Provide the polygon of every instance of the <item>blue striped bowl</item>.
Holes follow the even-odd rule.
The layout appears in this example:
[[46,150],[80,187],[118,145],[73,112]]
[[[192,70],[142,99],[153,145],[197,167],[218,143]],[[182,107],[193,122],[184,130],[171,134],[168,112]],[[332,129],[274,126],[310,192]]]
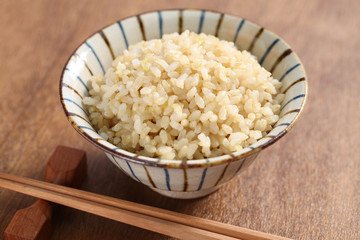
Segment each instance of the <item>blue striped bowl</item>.
[[[226,14],[203,10],[162,10],[138,15],[121,20],[102,29],[92,35],[78,47],[68,60],[62,74],[60,82],[60,97],[63,108],[69,120],[77,131],[90,142],[101,148],[112,162],[125,173],[135,180],[166,196],[177,198],[194,198],[204,196],[212,192],[244,170],[252,163],[260,151],[275,142],[289,131],[295,123],[303,109],[307,93],[307,82],[304,68],[298,57],[285,42],[273,33],[247,20]],[[183,31],[187,29],[197,33],[207,33],[229,41],[233,41],[240,50],[246,49],[256,56],[263,67],[272,72],[273,76],[281,81],[283,85],[281,92],[286,94],[281,108],[280,119],[271,132],[255,144],[238,152],[228,155],[206,159],[183,162],[179,160],[163,160],[141,156],[120,149],[103,139],[94,129],[89,122],[88,115],[82,103],[83,97],[88,95],[88,89],[87,85],[92,75],[103,75],[110,66],[114,58],[119,55],[131,44],[144,40],[159,38],[164,34]]]

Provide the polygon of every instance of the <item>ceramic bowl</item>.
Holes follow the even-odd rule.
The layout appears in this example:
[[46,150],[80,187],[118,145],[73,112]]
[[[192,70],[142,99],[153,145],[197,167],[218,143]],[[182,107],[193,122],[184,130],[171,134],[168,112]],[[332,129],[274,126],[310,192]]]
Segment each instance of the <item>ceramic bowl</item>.
[[[204,196],[216,190],[222,185],[246,169],[254,160],[260,151],[275,142],[287,133],[294,125],[303,109],[307,93],[307,82],[304,68],[298,57],[282,39],[273,33],[245,19],[227,14],[204,10],[192,10],[181,9],[177,10],[164,10],[145,13],[123,19],[108,26],[98,31],[85,40],[73,53],[65,65],[60,82],[60,97],[62,105],[68,119],[76,130],[86,139],[104,151],[108,158],[121,170],[136,181],[146,185],[155,191],[166,196],[176,198],[195,198]],[[89,121],[88,114],[82,103],[83,97],[88,95],[89,90],[87,85],[91,76],[96,75],[103,75],[110,66],[115,57],[121,54],[129,45],[145,40],[160,38],[165,34],[176,32],[182,32],[188,30],[198,33],[210,34],[224,40],[233,41],[239,50],[247,50],[257,57],[261,65],[273,74],[274,78],[278,79],[284,84],[280,91],[286,95],[281,107],[280,118],[270,133],[255,144],[240,151],[232,154],[206,159],[184,161],[176,160],[163,160],[141,156],[121,149],[106,141],[95,131]]]

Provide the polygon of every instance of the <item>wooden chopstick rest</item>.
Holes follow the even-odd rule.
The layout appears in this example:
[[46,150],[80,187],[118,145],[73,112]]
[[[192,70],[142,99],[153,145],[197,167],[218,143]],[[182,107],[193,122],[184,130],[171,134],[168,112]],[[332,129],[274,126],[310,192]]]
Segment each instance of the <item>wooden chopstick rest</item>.
[[[39,199],[34,204],[27,208],[19,210],[16,212],[4,233],[5,240],[42,240],[49,239],[51,232],[51,223],[53,204],[44,200]],[[48,182],[71,187],[79,187],[87,172],[86,154],[84,151],[63,146],[58,146],[50,157],[46,166],[45,181]]]

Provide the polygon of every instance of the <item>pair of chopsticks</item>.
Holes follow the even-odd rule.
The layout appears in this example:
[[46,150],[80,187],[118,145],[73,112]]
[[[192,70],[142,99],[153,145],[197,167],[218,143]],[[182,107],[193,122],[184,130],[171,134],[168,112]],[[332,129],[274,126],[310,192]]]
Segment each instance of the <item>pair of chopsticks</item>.
[[227,240],[236,239],[287,239],[285,238],[232,225],[231,225],[166,210],[139,204],[106,196],[40,181],[11,175],[4,173],[0,173],[0,187],[19,192],[28,195],[56,203],[100,216],[145,229],[180,239],[208,240],[215,239]]

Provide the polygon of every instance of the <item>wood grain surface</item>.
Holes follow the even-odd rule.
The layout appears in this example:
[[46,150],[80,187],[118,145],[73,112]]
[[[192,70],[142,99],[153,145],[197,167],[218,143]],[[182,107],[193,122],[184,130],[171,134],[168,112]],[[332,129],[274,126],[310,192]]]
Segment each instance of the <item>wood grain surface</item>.
[[[244,0],[200,0],[152,1],[148,0],[70,1],[41,0],[31,1],[0,0],[0,117],[0,171],[26,177],[42,180],[47,160],[56,146],[60,144],[86,150],[88,158],[88,175],[80,189],[93,192],[257,230],[295,239],[360,239],[360,83],[360,30],[360,1],[330,1]],[[176,200],[163,197],[129,178],[112,164],[101,151],[82,138],[67,121],[61,107],[58,95],[58,84],[63,66],[73,50],[88,36],[103,26],[130,15],[150,10],[179,7],[184,8],[203,8],[221,11],[246,18],[275,32],[288,42],[304,63],[309,81],[309,97],[303,114],[293,130],[278,142],[263,152],[247,171],[223,186],[219,191],[205,198],[194,200]],[[170,239],[164,236],[68,208],[59,206],[54,213],[52,239]],[[0,188],[0,240],[6,227],[17,210],[31,205],[36,199]]]

